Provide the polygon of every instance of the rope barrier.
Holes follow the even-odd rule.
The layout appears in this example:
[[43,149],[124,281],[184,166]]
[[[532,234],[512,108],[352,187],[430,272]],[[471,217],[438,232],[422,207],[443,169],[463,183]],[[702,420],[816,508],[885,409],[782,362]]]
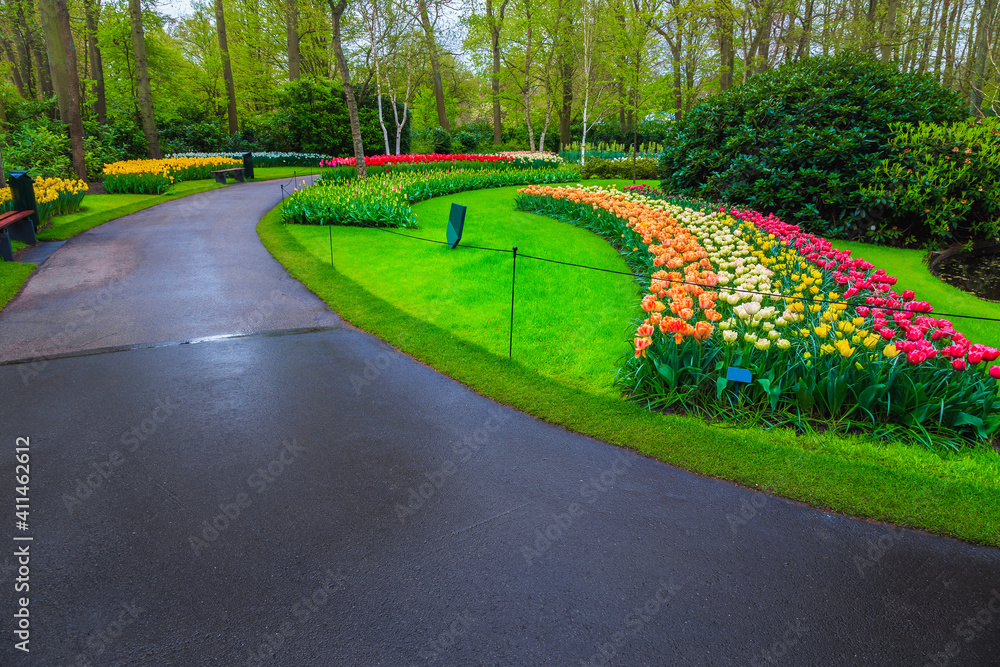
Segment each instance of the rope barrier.
[[[804,296],[785,294],[778,292],[765,292],[724,286],[713,288],[718,291],[766,296],[777,299],[794,299],[808,303],[825,305],[834,304],[856,307],[861,306],[892,312],[918,313],[937,318],[955,318],[991,322],[1000,322],[1000,318],[996,318],[948,313],[917,311],[900,307],[876,306],[861,301],[820,299]],[[641,273],[619,271],[519,253],[514,250],[460,244],[458,247],[512,254],[513,252],[517,257],[595,271],[627,276],[636,279],[652,279]],[[400,233],[389,228],[361,223],[356,226],[379,230],[409,239],[450,246],[448,242]],[[663,278],[655,278],[663,282],[682,285],[696,286],[703,289],[710,286],[695,282]]]

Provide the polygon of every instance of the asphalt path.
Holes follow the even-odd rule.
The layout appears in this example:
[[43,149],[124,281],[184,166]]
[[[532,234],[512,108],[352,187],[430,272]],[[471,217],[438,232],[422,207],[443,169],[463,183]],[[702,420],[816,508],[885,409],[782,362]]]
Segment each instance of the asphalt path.
[[[992,665],[1000,654],[1000,551],[919,532],[838,516],[681,470],[534,419],[484,398],[341,321],[295,281],[259,246],[254,222],[281,198],[276,183],[239,185],[162,205],[84,233],[57,250],[0,317],[0,347],[19,351],[0,366],[2,532],[0,665]],[[17,529],[14,497],[29,485],[28,529]],[[30,483],[16,481],[18,438],[30,459]],[[29,653],[18,650],[18,614],[27,615]]]

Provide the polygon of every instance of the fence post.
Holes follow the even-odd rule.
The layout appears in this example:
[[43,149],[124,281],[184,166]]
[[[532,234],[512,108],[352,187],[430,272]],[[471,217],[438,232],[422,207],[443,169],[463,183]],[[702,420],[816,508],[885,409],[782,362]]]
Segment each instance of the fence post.
[[513,246],[512,284],[511,300],[510,319],[509,357],[510,360],[512,357],[512,347],[514,324],[514,302],[515,294],[514,292],[516,276],[516,268],[517,246]]

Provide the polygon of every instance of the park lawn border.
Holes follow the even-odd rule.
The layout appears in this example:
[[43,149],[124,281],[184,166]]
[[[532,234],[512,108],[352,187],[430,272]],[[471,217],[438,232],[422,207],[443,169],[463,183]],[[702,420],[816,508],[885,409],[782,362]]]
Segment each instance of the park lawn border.
[[0,261],[0,312],[5,307],[7,303],[19,293],[24,284],[37,268],[37,264],[29,263]]
[[[433,324],[405,314],[306,251],[281,223],[279,205],[258,222],[257,231],[266,248],[296,278],[351,324],[374,335],[489,398],[575,432],[629,449],[699,474],[725,480],[843,514],[886,521],[992,546],[1000,546],[1000,486],[961,478],[959,464],[948,470],[947,460],[937,467],[925,457],[922,464],[907,465],[904,459],[886,455],[886,450],[875,443],[829,435],[796,436],[787,429],[764,430],[712,424],[698,418],[657,413],[622,398],[596,396],[545,377],[523,366],[456,337]],[[720,517],[720,525],[726,525],[728,517]]]

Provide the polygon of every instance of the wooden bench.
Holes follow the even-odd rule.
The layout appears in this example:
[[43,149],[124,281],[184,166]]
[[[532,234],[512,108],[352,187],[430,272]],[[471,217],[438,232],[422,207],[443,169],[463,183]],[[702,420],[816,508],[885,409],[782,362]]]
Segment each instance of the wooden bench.
[[227,174],[231,174],[236,181],[241,182],[245,182],[244,171],[242,167],[213,171],[211,172],[217,182],[221,184],[225,184]]
[[24,242],[33,245],[37,242],[34,225],[30,218],[34,211],[10,211],[0,215],[0,257],[7,261],[13,261],[12,239]]

